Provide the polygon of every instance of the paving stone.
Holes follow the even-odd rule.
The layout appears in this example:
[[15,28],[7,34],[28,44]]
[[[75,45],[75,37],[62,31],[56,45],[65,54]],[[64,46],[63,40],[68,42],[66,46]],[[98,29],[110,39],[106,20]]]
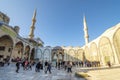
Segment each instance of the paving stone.
[[[28,70],[24,71],[22,67],[20,68],[19,73],[16,73],[15,71],[16,69],[15,64],[11,63],[13,64],[8,65],[10,66],[5,65],[4,67],[0,67],[0,80],[70,80],[71,76],[70,78],[70,74],[69,74],[65,71],[63,69],[59,70],[55,68],[52,68],[52,73],[51,74],[47,73],[46,75],[42,69],[40,72],[35,72],[35,68],[34,66],[32,70]],[[72,80],[77,80],[74,76]],[[79,78],[78,80],[80,80]]]

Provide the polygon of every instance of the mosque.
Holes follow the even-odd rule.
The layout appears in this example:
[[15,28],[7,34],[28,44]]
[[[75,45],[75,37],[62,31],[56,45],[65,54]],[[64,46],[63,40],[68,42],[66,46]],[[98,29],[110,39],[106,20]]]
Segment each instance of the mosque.
[[23,59],[25,57],[26,57],[30,60],[33,59],[37,59],[50,61],[54,62],[65,61],[81,61],[85,62],[86,61],[94,62],[96,61],[101,63],[99,64],[103,66],[107,65],[107,62],[109,62],[113,65],[117,65],[120,64],[120,35],[119,37],[120,31],[120,23],[108,29],[102,34],[95,39],[89,42],[89,40],[88,29],[85,15],[83,19],[84,29],[84,33],[85,45],[81,47],[80,46],[74,47],[70,46],[64,47],[66,46],[58,46],[54,47],[48,46],[44,47],[44,42],[39,38],[34,38],[34,33],[36,18],[36,9],[35,11],[32,20],[32,24],[30,28],[30,31],[29,38],[24,38],[19,35],[19,29],[21,29],[17,26],[13,27],[9,25],[10,18],[6,15],[4,13],[0,12],[0,58],[4,58],[8,57],[13,58],[19,57]]
[[0,59],[4,59],[8,58],[13,59],[17,58],[17,57],[22,59],[25,58],[34,59],[35,57],[35,52],[36,46],[43,46],[43,41],[38,37],[39,38],[34,38],[34,33],[33,35],[35,27],[35,25],[34,27],[36,20],[36,10],[35,10],[32,20],[32,24],[30,30],[29,38],[24,38],[19,35],[19,31],[20,27],[18,26],[14,26],[14,27],[9,25],[10,18],[6,15],[4,13],[0,12]]

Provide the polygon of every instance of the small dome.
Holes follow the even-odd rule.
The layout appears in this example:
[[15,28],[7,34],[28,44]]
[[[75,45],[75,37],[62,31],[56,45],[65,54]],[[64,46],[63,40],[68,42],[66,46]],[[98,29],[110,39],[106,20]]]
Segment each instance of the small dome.
[[57,46],[52,49],[59,49],[59,50],[63,48],[59,46]]
[[19,34],[19,30],[20,30],[19,26],[15,26],[14,29],[17,34]]
[[51,46],[46,46],[46,48],[51,48]]
[[0,19],[1,17],[0,21],[5,22],[3,23],[9,24],[10,20],[10,18],[5,14],[1,12],[0,13]]

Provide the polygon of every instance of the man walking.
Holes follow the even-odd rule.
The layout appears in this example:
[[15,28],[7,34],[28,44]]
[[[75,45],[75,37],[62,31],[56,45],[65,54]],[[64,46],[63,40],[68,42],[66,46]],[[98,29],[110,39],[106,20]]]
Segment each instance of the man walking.
[[49,61],[47,69],[51,75],[51,63]]
[[19,73],[18,70],[19,72],[20,67],[20,63],[21,62],[17,61],[16,66],[16,72]]
[[49,62],[45,61],[45,73],[47,73],[48,67],[48,63]]
[[73,62],[69,61],[67,66],[68,70],[67,69],[68,74],[70,71],[72,74],[72,63]]

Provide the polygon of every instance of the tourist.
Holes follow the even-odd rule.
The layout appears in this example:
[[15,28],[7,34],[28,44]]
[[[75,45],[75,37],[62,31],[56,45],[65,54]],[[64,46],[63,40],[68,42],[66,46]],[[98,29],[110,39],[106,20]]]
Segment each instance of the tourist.
[[30,61],[28,65],[29,69],[32,70],[32,61]]
[[72,74],[72,62],[69,61],[67,65],[67,70],[68,74],[70,71]]
[[40,72],[41,64],[40,60],[36,65],[35,70],[36,72]]
[[45,73],[47,73],[48,63],[49,62],[45,61],[45,66],[44,64],[45,69]]
[[17,74],[20,68],[20,62],[18,60],[16,63],[16,70]]
[[111,64],[109,60],[107,63],[110,68],[111,66]]
[[[49,71],[50,75],[51,73],[51,63],[49,62],[48,64],[47,71]],[[47,73],[48,72],[46,72],[46,73]]]
[[65,61],[64,68],[66,71],[67,67],[67,61]]
[[28,60],[26,60],[24,65],[24,69],[27,70],[28,70],[28,64],[29,64]]

